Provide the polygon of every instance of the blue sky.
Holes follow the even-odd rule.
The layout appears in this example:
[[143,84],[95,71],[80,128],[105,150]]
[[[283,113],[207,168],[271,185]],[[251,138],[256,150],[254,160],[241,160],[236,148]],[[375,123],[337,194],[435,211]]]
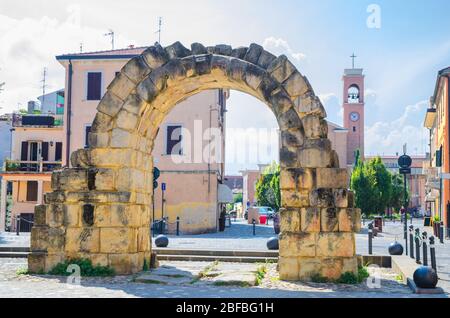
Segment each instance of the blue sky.
[[[324,103],[331,121],[341,124],[340,106],[342,98],[341,79],[343,69],[351,66],[350,54],[357,54],[356,67],[363,67],[366,77],[366,149],[369,154],[390,154],[401,151],[401,145],[406,142],[411,153],[422,153],[426,152],[427,134],[422,128],[423,117],[427,102],[433,91],[438,70],[450,65],[450,18],[450,2],[446,0],[410,1],[402,0],[318,0],[314,1],[286,0],[245,0],[143,1],[133,0],[125,1],[45,0],[33,2],[18,0],[1,0],[0,8],[0,81],[7,81],[6,91],[0,94],[1,112],[17,109],[17,103],[25,105],[27,100],[38,96],[42,69],[45,65],[49,70],[49,89],[57,89],[63,85],[64,72],[54,59],[54,55],[78,51],[81,41],[86,51],[109,49],[109,40],[102,35],[111,28],[117,33],[116,47],[124,47],[130,44],[147,45],[156,41],[157,17],[164,17],[162,40],[164,46],[178,40],[188,45],[194,41],[209,44],[226,43],[236,46],[256,42],[264,45],[275,54],[287,54],[303,74],[307,76]],[[235,94],[230,101],[229,127],[244,127],[254,125],[275,126],[273,116],[253,98]],[[370,4],[377,4],[381,11],[381,29],[368,28],[366,22],[370,14],[366,11]]]

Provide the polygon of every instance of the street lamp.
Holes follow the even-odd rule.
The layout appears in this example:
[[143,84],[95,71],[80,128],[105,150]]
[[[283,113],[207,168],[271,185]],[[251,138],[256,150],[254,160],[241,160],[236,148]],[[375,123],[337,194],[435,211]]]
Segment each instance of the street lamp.
[[[408,255],[408,235],[407,230],[408,232],[407,217],[407,208],[408,204],[407,191],[406,183],[407,185],[407,174],[411,174],[411,170],[412,160],[410,156],[406,155],[406,150],[405,148],[404,154],[398,159],[398,163],[400,167],[399,171],[404,177],[404,236],[406,244],[405,243],[406,251],[406,255]],[[412,216],[411,219],[412,221]]]

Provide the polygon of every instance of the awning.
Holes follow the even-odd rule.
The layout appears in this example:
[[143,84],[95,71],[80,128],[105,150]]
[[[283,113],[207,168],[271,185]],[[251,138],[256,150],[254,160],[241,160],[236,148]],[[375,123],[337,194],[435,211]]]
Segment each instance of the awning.
[[226,185],[224,184],[219,184],[218,191],[218,203],[232,203],[234,202],[234,198],[232,190]]

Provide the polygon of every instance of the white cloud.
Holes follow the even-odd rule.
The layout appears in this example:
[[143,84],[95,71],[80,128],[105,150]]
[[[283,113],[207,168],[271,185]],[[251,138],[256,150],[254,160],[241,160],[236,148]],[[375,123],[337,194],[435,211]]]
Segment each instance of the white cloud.
[[404,113],[398,118],[389,122],[379,121],[365,128],[365,142],[366,154],[394,154],[402,151],[403,145],[407,142],[408,148],[408,152],[412,154],[423,154],[427,151],[428,137],[428,131],[422,125],[423,117],[428,106],[428,101],[421,101],[413,105],[408,105],[405,109]]
[[302,61],[302,60],[306,59],[306,55],[303,53],[299,52],[295,52],[291,47],[287,41],[281,38],[276,38],[272,36],[267,38],[266,38],[263,43],[263,47],[270,52],[274,54],[287,54],[298,62]]
[[[5,89],[0,95],[0,102],[1,112],[10,112],[19,108],[18,104],[21,103],[20,108],[26,108],[26,103],[30,100],[35,100],[42,92],[41,84],[43,70],[46,66],[48,76],[46,80],[47,92],[59,89],[64,86],[64,68],[56,61],[55,56],[60,54],[78,52],[82,41],[84,48],[89,51],[110,49],[109,39],[103,35],[107,30],[81,26],[77,17],[76,7],[70,6],[66,16],[59,19],[44,16],[40,18],[24,18],[16,19],[0,14],[0,43],[4,43],[0,47],[0,82],[6,81]],[[116,41],[120,43],[130,43],[118,34]]]

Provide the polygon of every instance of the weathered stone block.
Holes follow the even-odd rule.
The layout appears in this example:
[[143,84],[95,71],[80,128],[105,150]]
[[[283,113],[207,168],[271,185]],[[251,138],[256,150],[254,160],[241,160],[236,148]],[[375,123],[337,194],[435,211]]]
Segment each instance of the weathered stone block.
[[[124,103],[124,101],[120,98],[112,93],[112,91],[107,91],[106,93],[100,102],[97,108],[98,111],[107,115],[111,117],[115,117],[122,107]],[[95,125],[98,127],[98,124]]]
[[146,252],[150,251],[150,240],[149,231],[147,227],[143,227],[138,230],[138,252]]
[[198,55],[207,54],[207,51],[205,46],[200,43],[192,43],[191,46],[191,50],[193,55]]
[[34,209],[34,225],[37,226],[42,226],[47,225],[47,220],[46,218],[48,205],[36,205]]
[[322,264],[320,260],[321,259],[314,258],[310,258],[300,257],[298,258],[299,270],[299,280],[303,280],[308,281],[314,275],[321,274],[322,272]]
[[281,203],[283,207],[287,207],[296,208],[306,207],[310,205],[309,196],[308,191],[288,190],[282,190],[281,193]]
[[96,169],[94,176],[94,185],[96,190],[101,191],[111,191],[115,189],[115,171],[112,169],[103,169],[99,168],[101,169]]
[[145,102],[149,103],[153,102],[160,91],[153,82],[150,76],[148,76],[137,86],[136,91],[138,96]]
[[345,273],[350,272],[356,274],[358,273],[358,262],[357,257],[352,257],[350,258],[342,258],[342,273]]
[[241,59],[241,60],[245,58],[246,52],[247,54],[248,48],[246,47],[239,47],[232,50],[231,57],[238,58],[236,59]]
[[85,168],[89,167],[90,163],[90,150],[86,149],[79,149],[73,152],[72,153],[70,159],[71,163],[74,168]]
[[295,66],[293,65],[285,55],[281,55],[273,61],[267,69],[268,72],[280,83],[282,83],[286,81],[296,70]]
[[50,253],[58,253],[63,252],[64,247],[66,238],[65,234],[66,234],[64,229],[62,228],[50,228],[48,229],[47,244],[48,242],[47,248],[47,252]]
[[131,113],[125,110],[121,110],[118,115],[116,121],[116,123],[117,127],[126,130],[133,132],[134,132],[136,128],[138,123],[138,119],[139,119],[137,115],[133,113]]
[[317,241],[317,257],[355,257],[355,239],[353,233],[348,233],[330,232],[328,233],[319,233]]
[[295,71],[283,84],[283,86],[291,97],[293,99],[294,99],[299,96],[301,96],[311,91],[311,88],[305,77],[304,77],[297,71]]
[[282,232],[279,237],[280,251],[280,257],[312,257],[316,256],[316,233],[296,233]]
[[221,44],[214,46],[214,54],[222,55],[226,56],[230,56],[232,52],[232,47],[229,45]]
[[128,131],[116,128],[112,131],[111,142],[111,147],[114,148],[134,148],[136,145],[136,138],[135,134]]
[[332,189],[325,189],[319,188],[321,189],[316,189],[311,191],[310,194],[310,200],[311,206],[317,207],[326,208],[334,207],[334,198]]
[[73,204],[71,205],[65,205],[64,210],[64,226],[69,227],[79,227],[81,223],[81,208],[79,204]]
[[314,170],[312,169],[282,169],[280,173],[280,185],[281,189],[286,190],[292,190],[296,189],[301,190],[313,189],[315,187],[315,183]]
[[324,168],[331,167],[332,165],[331,151],[326,150],[318,148],[305,148],[299,150],[299,156],[300,166],[307,168]]
[[249,86],[254,90],[257,90],[266,75],[265,71],[259,67],[255,65],[249,64],[246,69],[245,72],[244,79],[245,83]]
[[280,150],[280,164],[281,168],[295,168],[299,166],[298,159],[298,152],[296,151],[290,150],[290,149],[286,147],[282,147]]
[[347,169],[327,168],[316,168],[317,182],[317,188],[327,188],[344,189],[348,188],[348,174]]
[[[67,241],[65,245],[65,251],[68,253],[76,253],[80,252],[85,253],[99,253],[100,249],[100,228],[67,228],[66,235]],[[104,243],[102,240],[102,244]]]
[[142,270],[142,264],[138,264],[140,259],[138,253],[130,253],[128,254],[112,254],[108,255],[109,266],[113,267],[118,275],[124,275],[136,273]]
[[281,220],[280,224],[281,232],[300,232],[300,221],[301,219],[300,214],[300,210],[298,209],[293,209],[289,208],[287,209],[281,209],[280,212]]
[[64,225],[64,205],[62,204],[52,204],[48,206],[47,213],[47,224],[51,227],[60,227]]
[[327,138],[328,132],[328,125],[326,121],[322,119],[315,115],[309,115],[302,118],[302,121],[305,134],[305,137],[311,139]]
[[292,129],[290,130],[281,132],[281,143],[283,147],[300,147],[303,145],[304,141],[304,135],[303,130],[299,129]]
[[113,122],[112,117],[108,115],[101,112],[98,112],[96,115],[91,128],[91,132],[98,133],[105,133],[111,131],[113,127]]
[[360,209],[348,208],[346,209],[340,209],[339,216],[339,231],[342,232],[352,232],[359,233],[361,230],[361,213]]
[[180,58],[181,58],[192,55],[191,51],[185,47],[178,41],[165,48],[166,53],[167,52],[169,59]]
[[125,227],[123,228],[100,228],[100,237],[101,245],[100,249],[102,253],[133,253],[137,252],[137,230]]
[[155,69],[163,65],[169,60],[169,56],[162,46],[158,44],[155,45],[150,47],[144,51],[142,55],[144,59],[149,66],[150,68]]
[[248,61],[248,62],[253,64],[257,64],[259,59],[261,55],[264,50],[262,46],[252,43],[254,44],[251,44],[244,58],[244,60]]
[[321,209],[321,231],[324,232],[337,232],[339,229],[339,220],[338,218],[339,214],[339,210],[335,208],[327,208],[325,209]]
[[339,279],[343,273],[343,259],[341,258],[322,258],[320,261],[322,266],[321,267],[321,276],[326,277],[329,279]]
[[279,257],[278,265],[279,267],[279,275],[281,280],[290,281],[297,281],[299,278],[299,269],[298,258],[296,257]]
[[320,208],[310,207],[309,208],[305,208],[301,209],[301,231],[308,233],[316,233],[320,232],[321,228],[320,221],[321,221],[320,212]]
[[346,189],[334,189],[333,192],[335,206],[338,208],[347,208],[348,206],[348,190]]
[[281,115],[278,116],[278,122],[281,131],[285,131],[293,129],[302,129],[303,125],[301,120],[298,115],[295,109],[291,108],[286,112]]
[[263,50],[258,60],[257,65],[258,65],[264,69],[267,69],[276,58],[276,56],[264,50]]
[[122,109],[127,111],[138,116],[141,116],[147,108],[148,104],[141,99],[138,94],[130,94],[126,100],[125,101]]
[[58,191],[64,191],[68,190],[75,191],[82,191],[87,190],[87,169],[70,168],[66,168],[66,169],[54,172],[52,175],[51,185],[53,190]]
[[125,149],[97,148],[91,150],[90,155],[90,165],[100,167],[118,167],[126,165],[133,166],[135,162],[136,153],[133,150]]
[[327,114],[325,109],[322,104],[319,98],[312,93],[309,93],[298,97],[295,101],[296,106],[299,113],[303,117],[310,115],[314,115],[322,119],[326,118]]
[[226,77],[227,75],[227,71],[229,67],[231,60],[229,57],[221,56],[213,56],[211,62],[210,72],[215,76],[220,77]]
[[30,246],[32,251],[47,251],[48,245],[48,227],[36,226],[37,227],[32,227],[31,231],[31,235]]
[[139,56],[132,59],[122,68],[121,72],[123,73],[131,80],[135,83],[138,83],[143,79],[150,74],[151,70],[152,70],[145,61],[145,59],[141,56]]
[[275,116],[278,116],[286,112],[294,107],[294,106],[290,97],[284,89],[278,85],[272,80],[264,79],[260,86],[260,90],[265,99],[269,101],[269,102],[272,107]]

